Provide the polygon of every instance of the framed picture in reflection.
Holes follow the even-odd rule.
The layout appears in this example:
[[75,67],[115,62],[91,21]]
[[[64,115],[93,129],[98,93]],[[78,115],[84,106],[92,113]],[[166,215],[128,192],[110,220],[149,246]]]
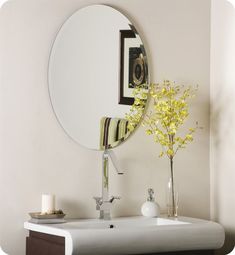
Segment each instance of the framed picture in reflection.
[[147,68],[145,58],[145,53],[144,48],[140,39],[136,35],[136,33],[132,30],[120,30],[120,43],[121,47],[120,48],[120,72],[119,95],[119,104],[130,105],[134,104],[134,99],[132,93],[134,88],[141,85],[146,83],[147,75]]

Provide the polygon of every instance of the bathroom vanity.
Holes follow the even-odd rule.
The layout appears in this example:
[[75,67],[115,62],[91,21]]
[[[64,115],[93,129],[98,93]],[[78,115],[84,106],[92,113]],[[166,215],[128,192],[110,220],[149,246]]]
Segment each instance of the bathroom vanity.
[[224,244],[224,230],[220,225],[214,222],[191,218],[184,217],[180,217],[176,219],[162,218],[128,217],[112,219],[108,221],[96,219],[86,220],[69,220],[65,223],[59,224],[36,224],[25,221],[24,228],[30,231],[26,243],[26,255],[58,255],[101,254],[163,254],[192,254],[196,255],[199,254],[210,255],[214,254],[214,250],[218,249]]

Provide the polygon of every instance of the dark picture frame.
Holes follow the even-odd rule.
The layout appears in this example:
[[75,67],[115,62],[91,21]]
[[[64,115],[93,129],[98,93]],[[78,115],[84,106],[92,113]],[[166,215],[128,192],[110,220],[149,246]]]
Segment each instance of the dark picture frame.
[[[145,54],[144,48],[142,44],[134,43],[134,45],[127,47],[125,43],[128,39],[132,40],[136,37],[136,33],[132,30],[120,30],[120,72],[119,95],[119,104],[128,105],[133,105],[135,99],[132,97],[130,92],[127,95],[126,90],[130,91],[135,88],[135,87],[145,83],[147,75],[147,69],[144,58]],[[138,40],[135,41],[138,42]]]

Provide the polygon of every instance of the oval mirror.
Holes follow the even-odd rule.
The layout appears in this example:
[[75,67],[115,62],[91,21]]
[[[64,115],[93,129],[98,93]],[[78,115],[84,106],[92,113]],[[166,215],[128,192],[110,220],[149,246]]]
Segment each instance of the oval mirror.
[[79,10],[70,17],[63,25],[58,33],[52,48],[49,63],[48,79],[50,96],[53,108],[59,122],[68,135],[78,143],[90,149],[102,150],[115,147],[127,139],[134,129],[129,127],[128,118],[125,117],[130,111],[134,102],[133,90],[136,87],[147,89],[148,77],[147,59],[143,43],[139,35],[129,20],[122,14],[118,11],[108,6],[102,5],[92,5]]

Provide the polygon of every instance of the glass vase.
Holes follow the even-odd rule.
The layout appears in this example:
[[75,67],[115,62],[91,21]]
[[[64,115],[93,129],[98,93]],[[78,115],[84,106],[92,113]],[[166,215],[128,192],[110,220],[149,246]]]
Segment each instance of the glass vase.
[[179,198],[178,194],[177,185],[176,186],[174,175],[173,160],[170,160],[170,173],[168,178],[167,187],[167,213],[168,217],[177,217],[178,215],[178,206]]

